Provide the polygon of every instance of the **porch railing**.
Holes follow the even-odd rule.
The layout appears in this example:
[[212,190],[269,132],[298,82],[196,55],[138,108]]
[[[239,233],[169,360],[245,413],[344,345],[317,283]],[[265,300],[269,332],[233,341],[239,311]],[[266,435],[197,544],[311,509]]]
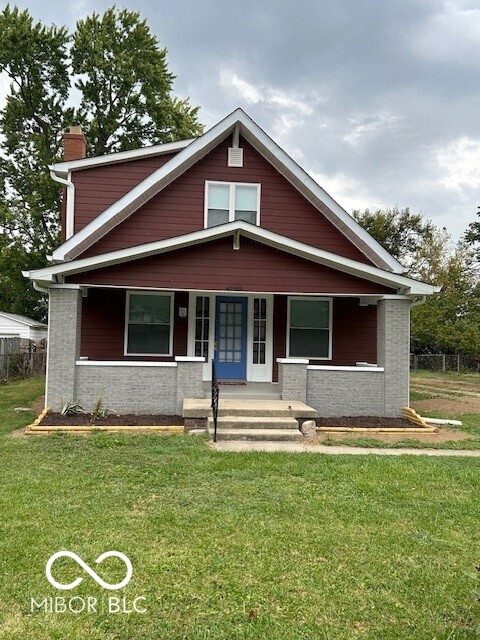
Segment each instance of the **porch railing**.
[[214,432],[213,441],[216,442],[217,440],[217,425],[218,415],[219,393],[219,387],[215,368],[215,364],[212,359],[212,399],[211,403],[213,419],[214,428]]

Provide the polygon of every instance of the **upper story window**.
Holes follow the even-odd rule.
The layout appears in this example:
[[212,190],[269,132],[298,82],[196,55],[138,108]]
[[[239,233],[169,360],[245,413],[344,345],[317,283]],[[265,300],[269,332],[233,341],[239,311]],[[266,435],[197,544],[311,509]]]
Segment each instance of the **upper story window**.
[[259,225],[260,212],[260,184],[250,183],[206,182],[205,206],[205,228],[216,226],[237,220],[242,220],[255,225]]

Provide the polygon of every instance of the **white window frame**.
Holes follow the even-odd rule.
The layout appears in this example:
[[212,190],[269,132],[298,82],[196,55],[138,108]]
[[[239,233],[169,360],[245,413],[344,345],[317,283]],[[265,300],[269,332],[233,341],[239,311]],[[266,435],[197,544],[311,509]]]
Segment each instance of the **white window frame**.
[[214,228],[212,227],[208,227],[208,193],[209,185],[225,185],[229,186],[229,217],[228,222],[233,222],[235,219],[235,192],[236,186],[257,187],[257,197],[256,226],[260,226],[260,210],[261,188],[261,183],[229,182],[231,181],[205,181],[204,208],[204,228]]
[[[124,345],[124,356],[134,356],[138,357],[142,356],[151,357],[169,357],[173,356],[174,311],[174,292],[155,291],[135,290],[127,290],[126,294],[125,309]],[[150,295],[155,296],[170,297],[170,320],[169,343],[169,353],[134,353],[128,352],[128,333],[129,319],[130,299],[131,295]]]
[[328,357],[309,356],[300,356],[310,360],[332,360],[332,354],[333,314],[333,298],[329,297],[305,296],[288,296],[287,303],[287,318],[286,341],[286,349],[287,357],[301,357],[299,356],[290,356],[290,335],[291,301],[294,300],[321,301],[325,301],[329,303],[329,338]]

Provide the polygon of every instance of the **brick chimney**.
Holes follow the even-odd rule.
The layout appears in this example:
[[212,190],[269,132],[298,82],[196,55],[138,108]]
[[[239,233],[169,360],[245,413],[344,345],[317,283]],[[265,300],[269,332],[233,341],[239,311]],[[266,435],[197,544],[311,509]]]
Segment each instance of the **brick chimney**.
[[[63,160],[67,162],[84,158],[86,157],[87,142],[80,126],[70,126],[69,131],[65,132],[63,138]],[[61,220],[60,228],[61,242],[65,242],[66,238],[66,207],[67,193],[64,186],[62,196],[60,216]]]
[[76,125],[69,128],[69,131],[64,133],[63,142],[64,151],[63,156],[63,161],[69,161],[81,159],[86,157],[87,144],[86,139],[82,131],[81,127]]

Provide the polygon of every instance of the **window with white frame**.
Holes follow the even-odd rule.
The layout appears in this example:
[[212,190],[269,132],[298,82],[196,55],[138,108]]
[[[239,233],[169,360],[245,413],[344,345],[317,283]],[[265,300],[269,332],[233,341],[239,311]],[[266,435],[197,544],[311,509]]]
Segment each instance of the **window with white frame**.
[[207,228],[216,226],[237,220],[242,220],[255,225],[259,224],[260,184],[235,183],[217,182],[206,182],[206,190],[205,199],[206,203],[205,226]]
[[299,298],[289,298],[288,319],[288,356],[316,359],[331,359],[331,299],[323,298]]
[[125,355],[159,355],[166,356],[171,355],[172,339],[173,294],[168,293],[132,292],[127,292],[126,310]]

